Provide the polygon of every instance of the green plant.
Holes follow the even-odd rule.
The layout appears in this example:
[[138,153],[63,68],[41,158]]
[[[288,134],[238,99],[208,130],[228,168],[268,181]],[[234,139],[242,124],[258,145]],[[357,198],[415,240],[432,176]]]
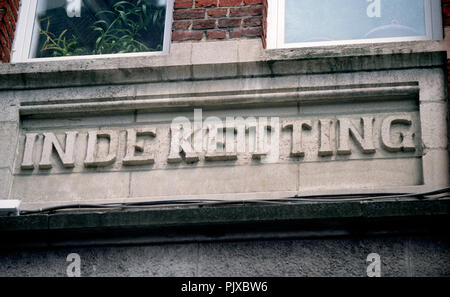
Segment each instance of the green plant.
[[96,41],[94,54],[101,54],[138,52],[156,50],[162,50],[162,33],[164,29],[164,20],[165,12],[163,8],[158,8],[147,0],[138,0],[136,1],[120,1],[114,4],[111,10],[98,12],[96,16],[102,16],[102,18],[94,23],[93,30],[98,31],[100,34]]
[[54,57],[65,56],[69,56],[80,55],[85,54],[85,49],[79,46],[79,42],[76,36],[72,35],[72,37],[68,39],[66,37],[67,29],[62,31],[58,36],[50,31],[50,17],[40,19],[41,27],[42,28],[42,23],[46,21],[45,29],[40,30],[40,34],[44,35],[46,38],[40,50],[41,52],[41,56],[50,56]]

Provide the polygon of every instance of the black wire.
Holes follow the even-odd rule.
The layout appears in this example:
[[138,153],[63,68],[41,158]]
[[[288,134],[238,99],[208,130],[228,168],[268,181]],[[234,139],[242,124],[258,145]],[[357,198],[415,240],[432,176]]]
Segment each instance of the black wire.
[[[276,199],[246,200],[215,200],[211,199],[203,200],[166,200],[142,202],[115,203],[97,204],[71,204],[32,210],[21,211],[19,215],[26,215],[56,212],[60,210],[93,209],[123,209],[140,208],[163,207],[170,207],[193,206],[202,207],[209,206],[232,205],[261,204],[277,204],[277,205],[289,203],[322,202],[339,202],[364,201],[413,198],[420,199],[439,199],[450,198],[450,187],[422,193],[372,193],[325,195],[297,196]],[[437,198],[432,196],[442,195]]]

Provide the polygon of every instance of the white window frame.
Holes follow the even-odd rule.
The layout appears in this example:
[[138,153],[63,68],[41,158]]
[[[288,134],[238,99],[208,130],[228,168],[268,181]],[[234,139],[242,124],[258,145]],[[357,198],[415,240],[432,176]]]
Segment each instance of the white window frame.
[[33,30],[37,31],[39,29],[35,25],[35,16],[37,8],[38,0],[21,0],[21,4],[19,12],[19,16],[15,39],[14,38],[11,63],[33,62],[42,61],[73,60],[102,58],[123,57],[150,56],[168,54],[170,50],[173,15],[174,0],[167,0],[163,47],[162,51],[149,52],[129,53],[114,54],[94,55],[70,56],[62,57],[40,58],[29,58],[29,54],[32,46],[33,46],[32,42]]
[[268,0],[267,31],[267,49],[286,48],[313,47],[322,46],[373,43],[396,42],[406,41],[427,40],[439,40],[443,39],[441,0],[424,0],[425,10],[426,36],[411,37],[377,38],[369,39],[347,40],[312,42],[288,43],[284,43],[285,35],[285,23],[284,18],[285,4],[285,0]]

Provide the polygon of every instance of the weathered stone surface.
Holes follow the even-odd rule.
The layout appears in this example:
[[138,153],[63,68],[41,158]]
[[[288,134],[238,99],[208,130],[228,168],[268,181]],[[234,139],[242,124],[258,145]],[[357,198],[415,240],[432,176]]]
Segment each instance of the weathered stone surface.
[[422,137],[423,145],[427,148],[435,149],[439,148],[442,149],[446,149],[448,144],[447,133],[447,128],[446,128],[448,117],[448,111],[447,104],[444,102],[440,103],[425,103],[420,106],[420,114],[422,126]]
[[8,199],[9,197],[10,187],[11,189],[12,176],[11,172],[9,168],[0,168],[0,199]]
[[18,139],[19,133],[18,124],[14,122],[0,122],[0,168],[5,167],[12,168],[14,162],[17,143],[18,143]]
[[430,236],[423,238],[411,238],[408,243],[408,247],[410,266],[410,275],[413,276],[434,277],[439,276],[450,276],[450,248],[449,250],[450,242],[448,238],[440,238],[436,236]]
[[[17,97],[14,91],[10,91],[9,90],[5,91],[0,91],[0,122],[14,122],[18,121],[19,117],[19,113],[18,108],[19,105]],[[6,64],[2,64],[0,65],[4,65]]]
[[27,203],[44,203],[42,202],[52,203],[56,205],[60,204],[75,203],[84,203],[109,200],[118,199],[122,200],[129,196],[129,173],[125,172],[119,173],[100,173],[78,174],[72,174],[69,179],[67,174],[47,175],[30,176],[22,175],[15,176],[11,198],[22,200],[22,206],[25,207]]
[[[422,106],[435,106],[435,112],[441,112],[446,105],[442,103],[431,103],[418,104],[416,96],[420,93],[416,83],[399,83],[392,90],[389,84],[351,86],[344,89],[330,86],[318,87],[317,81],[307,80],[306,85],[313,86],[309,92],[307,88],[292,97],[299,102],[289,102],[286,106],[232,109],[206,110],[200,112],[203,137],[200,144],[200,151],[189,152],[190,143],[176,142],[180,139],[189,138],[190,133],[178,134],[171,127],[171,122],[176,116],[195,123],[197,111],[179,109],[176,113],[155,111],[138,113],[135,120],[126,115],[111,118],[114,125],[108,126],[103,117],[96,121],[94,116],[87,117],[87,123],[76,121],[70,131],[78,135],[76,139],[73,168],[68,168],[55,153],[48,159],[44,153],[45,164],[50,164],[52,168],[45,172],[38,169],[27,171],[16,162],[15,174],[27,175],[28,180],[43,179],[44,175],[65,174],[71,177],[75,173],[80,175],[119,172],[132,175],[128,195],[107,197],[100,195],[92,199],[82,200],[77,196],[76,201],[92,201],[126,198],[136,202],[140,199],[207,198],[211,197],[231,199],[273,197],[285,197],[298,190],[301,194],[359,191],[398,191],[413,186],[409,191],[419,191],[418,186],[428,186],[445,185],[447,165],[440,157],[422,157],[423,151],[421,139],[423,133],[436,133],[430,128],[422,129],[423,118],[419,116]],[[275,126],[271,127],[270,135],[280,135],[279,142],[270,148],[277,148],[266,157],[267,152],[259,149],[252,151],[250,143],[258,143],[259,131],[254,139],[250,135],[250,121],[244,130],[235,127],[234,139],[238,140],[244,132],[245,146],[243,152],[222,154],[213,146],[220,143],[218,136],[211,135],[207,122],[212,120],[225,121],[227,116],[249,119],[264,116],[271,118],[281,117]],[[60,124],[57,119],[50,120],[32,119],[23,121],[28,133],[38,133],[33,163],[43,162],[41,152],[45,143],[43,135],[50,129],[60,144],[64,144],[70,119],[65,118]],[[144,164],[126,164],[134,163],[127,154],[134,147],[133,132],[140,129],[151,130],[151,135],[143,135],[137,147],[143,152]],[[293,142],[299,144],[289,129],[282,129],[284,123],[299,123],[304,120],[310,129],[302,130],[301,145],[293,152]],[[240,85],[231,79],[222,89],[229,96],[240,96],[234,88]],[[299,83],[298,79],[291,77],[284,81],[272,80],[282,86]],[[23,160],[25,140],[22,134],[18,159]],[[70,181],[70,186],[62,185],[68,193],[76,184]],[[258,81],[253,85],[241,85],[247,88],[260,88]],[[40,202],[35,200],[27,203],[52,203],[51,198]],[[248,94],[258,101],[265,91],[258,95]],[[288,91],[282,90],[279,99],[285,100],[283,96]],[[433,178],[425,176],[435,172],[439,172]],[[199,96],[207,104],[209,98]],[[190,132],[193,126],[189,126],[183,130]],[[108,137],[93,137],[98,133]],[[143,94],[150,90],[143,87]],[[16,179],[22,183],[23,176]],[[32,129],[34,121],[37,129]],[[148,161],[145,156],[152,156]]]
[[81,260],[81,276],[87,277],[94,276],[100,277],[119,276],[127,276],[131,277],[136,276],[148,277],[155,276],[166,277],[177,276],[184,277],[195,276],[196,272],[196,257],[197,244],[192,244],[188,245],[167,245],[132,247],[113,247],[94,249],[86,248],[52,249],[44,251],[37,251],[30,253],[23,251],[10,253],[0,252],[1,256],[1,260],[0,276],[25,276],[29,277],[46,276],[52,276],[63,277],[67,276],[67,266],[70,262],[66,261],[67,256],[71,253],[79,253]]
[[304,163],[300,164],[300,191],[310,192],[350,190],[356,192],[368,189],[374,190],[384,188],[384,189],[395,188],[401,186],[414,186],[423,184],[421,172],[422,170],[422,160],[419,158],[400,158],[402,159],[372,160],[355,160],[332,162]]
[[54,130],[64,129],[70,127],[91,127],[114,126],[122,126],[130,124],[134,122],[134,112],[129,111],[124,113],[114,114],[109,113],[105,114],[98,114],[94,116],[88,116],[81,114],[73,115],[75,114],[67,114],[62,117],[43,117],[25,119],[21,124],[21,128],[26,131],[35,130],[51,129]]
[[425,155],[423,157],[423,175],[425,184],[435,188],[447,186],[449,182],[449,176],[448,169],[446,169],[446,166],[442,166],[442,164],[448,164],[449,158],[449,151],[442,149],[436,150],[429,150],[425,151]]
[[199,248],[199,276],[217,277],[222,276],[234,276],[238,277],[261,276],[329,276],[338,277],[348,276],[365,277],[367,265],[366,258],[370,253],[378,253],[382,260],[382,276],[406,276],[407,266],[403,239],[356,239],[294,240],[259,241],[203,244]]
[[[169,54],[145,54],[129,57],[105,58],[0,65],[0,197],[21,199],[24,209],[75,203],[123,202],[199,198],[236,200],[250,198],[277,198],[310,193],[320,194],[346,192],[398,191],[416,192],[431,188],[448,186],[448,152],[446,76],[443,66],[447,63],[443,42],[435,41],[345,46],[278,50],[263,50],[259,39],[230,41],[173,44]],[[183,244],[162,244],[122,247],[100,247],[0,252],[0,275],[65,276],[67,253],[79,252],[85,276],[365,276],[367,254],[378,253],[382,257],[382,276],[433,275],[448,275],[448,241],[442,238],[365,236],[311,239],[256,240]],[[229,159],[217,155],[217,148],[208,150],[209,155],[199,154],[198,161],[186,163],[178,150],[174,152],[176,163],[167,162],[171,143],[170,121],[176,116],[191,117],[193,108],[204,108],[204,116],[273,116],[288,121],[307,121],[300,140],[286,130],[280,132],[279,160],[269,164],[263,162],[266,152],[238,153]],[[23,164],[25,133],[37,133],[36,154],[27,154]],[[130,137],[130,130],[144,128],[156,132],[141,142]],[[343,211],[334,208],[332,215],[364,215],[358,207],[353,206]],[[383,129],[383,121],[390,117],[401,117],[404,125]],[[76,135],[74,155],[65,144],[66,131]],[[326,210],[318,209],[312,214],[300,209],[305,217],[324,218]],[[108,132],[108,137],[89,143],[88,136]],[[399,201],[387,215],[404,215]],[[136,150],[148,153],[151,158],[135,159]],[[269,208],[263,217],[278,216],[277,208]],[[92,216],[89,227],[94,227],[103,216]],[[57,228],[62,221],[54,220],[47,225]],[[244,221],[249,217],[244,211],[236,217]],[[383,219],[383,210],[376,212],[377,219]],[[18,150],[16,135],[21,128]],[[51,141],[45,145],[44,132]],[[207,139],[209,145],[219,142]]]
[[68,263],[65,258],[71,253],[79,253],[81,260],[81,276],[209,276],[221,277],[294,276],[346,276],[365,277],[368,263],[365,258],[371,253],[379,253],[381,260],[381,275],[386,277],[423,276],[449,276],[449,241],[439,237],[401,236],[399,237],[388,237],[308,239],[273,240],[180,244],[161,244],[145,246],[73,248],[50,249],[46,250],[0,251],[0,276],[65,276]]
[[297,191],[297,164],[267,164],[263,166],[234,166],[212,167],[197,168],[173,170],[157,170],[145,172],[133,172],[131,178],[131,197],[135,198],[139,197],[152,199],[152,197],[167,198],[171,196],[186,197],[193,198],[193,195],[200,195],[206,198],[213,197],[209,195],[222,194],[225,196],[231,196],[234,194],[253,194],[256,199],[259,194],[274,192],[280,192]]

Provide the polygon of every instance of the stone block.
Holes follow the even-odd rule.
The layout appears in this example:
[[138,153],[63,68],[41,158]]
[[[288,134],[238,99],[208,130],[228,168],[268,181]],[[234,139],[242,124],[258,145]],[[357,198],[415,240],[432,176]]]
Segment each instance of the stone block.
[[367,276],[366,270],[369,263],[365,261],[370,253],[379,253],[381,260],[381,276],[407,276],[407,264],[405,256],[405,243],[404,239],[388,238],[348,238],[340,239],[327,239],[301,239],[287,240],[207,243],[199,246],[199,261],[198,276],[205,277],[311,277],[319,276],[338,277],[363,277]]
[[448,171],[449,165],[449,160],[448,151],[444,149],[439,149],[437,150],[425,150],[423,158],[423,174],[425,185],[426,185],[432,188],[447,187],[449,184],[449,175]]
[[27,203],[47,203],[55,205],[78,203],[93,203],[104,202],[108,200],[122,200],[129,196],[129,173],[125,172],[119,173],[101,173],[71,174],[70,177],[66,174],[47,175],[43,174],[37,175],[15,175],[11,198],[22,200],[22,205],[25,207]]
[[19,120],[19,114],[18,110],[19,104],[17,99],[16,98],[15,92],[11,91],[1,91],[0,94],[0,122],[15,122]]
[[390,159],[368,160],[354,160],[330,162],[300,163],[300,194],[303,191],[317,191],[334,190],[334,192],[347,191],[357,192],[362,190],[382,188],[384,189],[392,187],[421,185],[423,183],[422,176],[422,159],[414,157],[412,158]]
[[126,247],[109,247],[69,248],[10,252],[0,251],[0,276],[43,277],[67,277],[67,268],[70,263],[66,259],[69,254],[76,253],[80,256],[81,272],[81,277],[110,277],[114,276],[131,277],[150,277],[155,276],[164,277],[195,277],[196,269],[197,244],[188,244],[180,245],[168,244],[161,245]]
[[448,144],[447,131],[448,108],[446,103],[425,103],[420,105],[420,113],[422,133],[422,141],[425,148],[434,149],[440,148],[441,149],[446,149]]
[[16,147],[18,142],[18,124],[14,122],[0,122],[0,168],[5,167],[12,168],[14,161],[16,151]]
[[8,199],[9,197],[10,188],[11,186],[12,176],[11,172],[9,168],[0,168],[0,199]]
[[[221,194],[229,196],[233,194],[252,194],[257,197],[259,193],[274,192],[295,191],[297,186],[297,164],[267,164],[263,166],[234,166],[210,167],[170,170],[157,170],[145,172],[133,172],[131,180],[131,198],[144,197],[149,199],[156,198],[163,199],[164,197],[179,198],[195,198],[195,195],[207,198],[211,195]],[[239,199],[237,195],[235,199]]]
[[411,238],[409,244],[409,255],[411,276],[422,277],[437,277],[450,276],[450,242],[448,238],[446,238],[435,236],[428,236],[424,238]]

